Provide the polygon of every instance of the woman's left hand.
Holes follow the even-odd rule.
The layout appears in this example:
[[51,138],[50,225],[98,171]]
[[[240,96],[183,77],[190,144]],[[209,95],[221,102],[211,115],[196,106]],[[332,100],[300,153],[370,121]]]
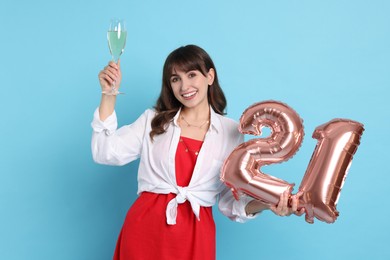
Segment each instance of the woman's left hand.
[[302,208],[298,210],[298,205],[300,196],[302,196],[302,192],[298,192],[297,194],[291,196],[291,207],[289,204],[290,195],[288,191],[285,191],[280,197],[279,203],[275,206],[271,206],[270,209],[272,211],[277,215],[280,216],[288,216],[292,214],[294,214],[299,216],[303,214],[305,209],[303,208]]

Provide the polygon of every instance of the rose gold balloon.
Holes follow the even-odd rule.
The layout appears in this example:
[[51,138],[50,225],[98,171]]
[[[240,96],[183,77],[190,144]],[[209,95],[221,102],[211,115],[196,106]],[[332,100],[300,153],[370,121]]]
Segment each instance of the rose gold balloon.
[[305,218],[308,223],[313,223],[315,217],[322,221],[329,223],[333,223],[340,213],[336,210],[336,205],[349,168],[351,164],[352,158],[360,143],[361,136],[364,130],[363,125],[358,122],[345,119],[334,119],[326,123],[317,127],[312,135],[318,142],[300,186],[299,189],[303,194],[299,202],[300,208],[304,207],[306,214]]
[[237,200],[239,197],[239,193],[245,193],[269,205],[276,205],[282,193],[287,190],[291,193],[294,184],[291,184],[285,181],[263,173],[259,170],[262,166],[285,161],[292,157],[300,147],[304,134],[302,120],[294,110],[285,104],[277,101],[264,101],[251,106],[244,111],[240,119],[239,131],[244,134],[261,135],[261,128],[265,126],[271,128],[271,135],[266,138],[253,139],[241,144],[233,150],[224,163],[221,172],[221,179],[227,186],[231,187],[233,194]]

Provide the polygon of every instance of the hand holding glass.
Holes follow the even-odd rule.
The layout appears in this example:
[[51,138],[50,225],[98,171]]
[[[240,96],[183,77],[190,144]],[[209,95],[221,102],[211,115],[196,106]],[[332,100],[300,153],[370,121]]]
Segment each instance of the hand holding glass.
[[[112,57],[112,61],[116,62],[117,64],[120,57],[120,56],[123,52],[125,47],[127,34],[127,30],[126,29],[124,20],[120,19],[112,19],[110,23],[109,29],[107,33],[107,38],[110,51]],[[119,92],[116,87],[115,82],[111,85],[111,90],[101,92],[107,95],[113,95],[124,94],[120,92]]]

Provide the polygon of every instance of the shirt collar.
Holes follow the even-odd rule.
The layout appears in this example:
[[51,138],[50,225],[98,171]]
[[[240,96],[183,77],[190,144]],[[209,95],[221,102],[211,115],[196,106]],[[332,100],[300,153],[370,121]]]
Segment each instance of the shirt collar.
[[[215,130],[217,133],[221,131],[222,127],[220,119],[217,117],[221,116],[215,112],[211,106],[210,107],[210,123],[209,130],[207,131]],[[179,127],[177,120],[178,120],[181,111],[181,107],[176,114],[173,119],[173,122],[175,126]]]

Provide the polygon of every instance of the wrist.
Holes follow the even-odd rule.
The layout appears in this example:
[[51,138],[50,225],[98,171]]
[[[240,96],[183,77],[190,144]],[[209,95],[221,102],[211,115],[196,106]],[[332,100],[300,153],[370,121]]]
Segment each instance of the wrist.
[[121,92],[119,92],[119,90],[120,86],[115,84],[111,86],[107,88],[108,87],[102,88],[102,92],[101,93],[108,96],[115,96],[119,94],[125,94]]
[[247,204],[245,208],[245,211],[248,216],[250,215],[254,215],[259,213],[263,211],[264,210],[269,209],[269,206],[258,200],[254,199]]

